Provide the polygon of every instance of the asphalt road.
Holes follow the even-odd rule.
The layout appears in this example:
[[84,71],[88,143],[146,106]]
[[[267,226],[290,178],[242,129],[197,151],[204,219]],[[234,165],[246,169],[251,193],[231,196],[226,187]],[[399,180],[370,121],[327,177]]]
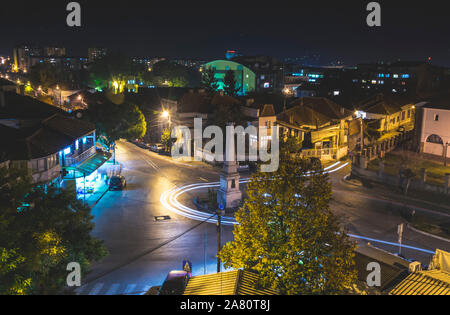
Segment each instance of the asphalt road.
[[[208,223],[203,223],[186,218],[170,211],[161,205],[160,198],[162,193],[175,187],[192,183],[211,182],[219,181],[217,170],[200,164],[179,163],[126,142],[120,142],[117,147],[116,158],[123,166],[122,174],[127,178],[127,188],[123,191],[108,192],[92,210],[96,225],[93,235],[104,240],[110,254],[102,262],[92,264],[92,272],[83,279],[83,286],[75,291],[79,294],[142,294],[150,288],[161,284],[170,270],[181,270],[183,260],[187,259],[193,262],[193,275],[216,272],[216,254],[217,248],[216,225]],[[400,207],[374,197],[364,188],[353,187],[340,183],[343,176],[349,173],[349,166],[331,174],[334,192],[331,209],[342,216],[349,232],[355,235],[390,242],[397,242],[397,225],[405,221],[395,212]],[[403,243],[411,246],[433,251],[437,248],[449,250],[450,244],[405,229]],[[404,249],[401,253],[408,258],[413,258],[428,264],[431,255],[416,250]],[[232,226],[223,226],[223,243],[232,240]],[[398,252],[398,247],[370,241],[373,245],[394,253]],[[156,220],[157,216],[170,216],[167,220]],[[195,191],[183,197],[192,198]]]

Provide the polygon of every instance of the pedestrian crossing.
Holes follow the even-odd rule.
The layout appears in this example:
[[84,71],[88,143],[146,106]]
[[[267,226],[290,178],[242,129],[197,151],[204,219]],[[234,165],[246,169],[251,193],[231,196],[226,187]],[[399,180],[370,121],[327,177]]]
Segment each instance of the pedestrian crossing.
[[95,283],[95,284],[83,286],[75,290],[77,295],[144,295],[152,286],[145,284],[127,284],[115,283],[111,284],[99,283]]

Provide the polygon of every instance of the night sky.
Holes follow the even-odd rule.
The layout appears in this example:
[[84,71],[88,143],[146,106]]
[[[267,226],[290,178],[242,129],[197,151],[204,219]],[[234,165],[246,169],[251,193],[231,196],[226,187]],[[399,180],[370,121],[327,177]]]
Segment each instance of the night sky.
[[43,46],[53,44],[66,46],[68,55],[87,55],[88,46],[103,46],[135,56],[148,56],[222,58],[226,49],[235,49],[246,55],[270,55],[278,57],[294,57],[315,53],[322,55],[322,62],[341,60],[348,64],[385,60],[424,60],[431,55],[434,64],[450,66],[450,24],[449,13],[444,5],[445,1],[431,0],[417,2],[400,0],[377,1],[382,5],[382,28],[369,28],[366,23],[366,5],[371,1],[325,1],[321,0],[288,2],[281,0],[269,2],[246,0],[186,1],[180,2],[155,0],[139,1],[130,0],[114,1],[78,1],[82,7],[82,28],[71,28],[66,25],[66,5],[71,1],[6,1],[0,9],[0,54],[11,54],[13,45],[29,43]]

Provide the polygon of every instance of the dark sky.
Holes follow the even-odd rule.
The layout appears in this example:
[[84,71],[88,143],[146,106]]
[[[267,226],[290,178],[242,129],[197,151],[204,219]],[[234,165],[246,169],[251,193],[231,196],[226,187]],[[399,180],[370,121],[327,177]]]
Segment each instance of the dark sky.
[[9,1],[2,4],[0,14],[0,54],[10,54],[14,45],[22,43],[32,43],[40,45],[57,44],[67,47],[69,55],[87,55],[88,46],[103,46],[137,56],[199,57],[206,58],[223,58],[226,49],[236,49],[246,55],[261,54],[283,57],[294,57],[309,53],[320,53],[325,61],[342,60],[349,64],[382,60],[424,60],[431,55],[435,64],[450,66],[450,19],[442,0],[430,0],[416,1],[392,0],[378,1],[382,7],[382,28],[369,28],[366,23],[368,0],[326,1],[322,0],[294,1],[274,0],[267,2],[250,0],[180,1],[163,0],[78,1],[82,7],[82,28],[69,28],[66,24],[68,0],[48,1]]

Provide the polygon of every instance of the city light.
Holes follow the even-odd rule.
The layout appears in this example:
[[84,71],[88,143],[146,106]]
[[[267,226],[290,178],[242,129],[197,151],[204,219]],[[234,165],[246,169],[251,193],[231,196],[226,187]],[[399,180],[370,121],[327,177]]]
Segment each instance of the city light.
[[163,111],[161,116],[164,118],[167,118],[165,119],[169,118],[170,115],[168,111]]

